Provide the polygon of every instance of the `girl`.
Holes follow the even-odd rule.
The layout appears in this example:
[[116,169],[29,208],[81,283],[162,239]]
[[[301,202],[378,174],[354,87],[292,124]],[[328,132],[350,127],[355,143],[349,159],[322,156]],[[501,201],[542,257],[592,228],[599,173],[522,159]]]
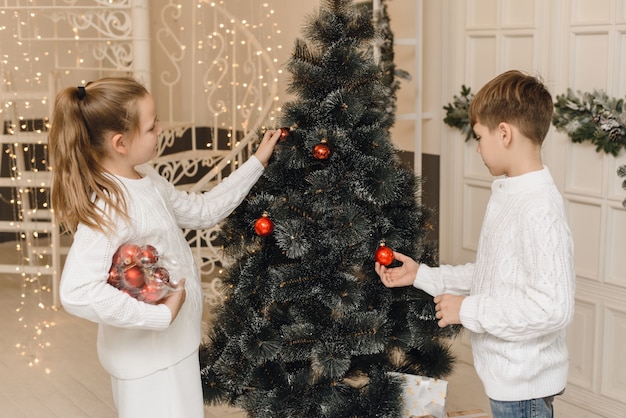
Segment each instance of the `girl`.
[[[203,194],[189,194],[176,189],[147,164],[155,155],[160,128],[156,117],[154,100],[142,85],[130,78],[105,78],[80,87],[65,88],[56,98],[49,137],[49,147],[53,170],[52,204],[60,227],[73,234],[74,240],[67,257],[62,275],[60,289],[62,305],[69,313],[99,323],[97,348],[101,364],[111,376],[114,401],[120,417],[175,417],[204,418],[204,412],[198,355],[201,333],[202,297],[199,276],[190,248],[180,228],[206,229],[221,221],[238,206],[261,175],[280,136],[280,129],[266,132],[255,155],[218,186]],[[115,250],[126,242],[154,246],[167,266],[175,290],[160,304],[149,304],[139,301],[106,283]]]

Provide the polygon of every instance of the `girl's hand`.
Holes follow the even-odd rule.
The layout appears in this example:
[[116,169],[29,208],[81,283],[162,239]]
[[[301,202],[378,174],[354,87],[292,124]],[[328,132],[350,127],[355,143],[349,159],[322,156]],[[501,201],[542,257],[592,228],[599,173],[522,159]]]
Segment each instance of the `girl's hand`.
[[171,310],[172,317],[170,323],[173,323],[177,316],[185,300],[186,296],[186,292],[184,287],[185,283],[185,279],[183,278],[175,285],[173,290],[167,295],[163,303],[165,305]]
[[281,135],[281,129],[277,130],[267,130],[264,135],[258,148],[254,155],[262,163],[264,167],[267,166],[269,160],[273,152],[275,146]]
[[384,285],[389,288],[396,287],[408,286],[414,283],[419,266],[419,264],[409,257],[403,254],[394,251],[394,259],[402,263],[402,265],[398,267],[388,268],[376,262],[375,265],[375,270]]

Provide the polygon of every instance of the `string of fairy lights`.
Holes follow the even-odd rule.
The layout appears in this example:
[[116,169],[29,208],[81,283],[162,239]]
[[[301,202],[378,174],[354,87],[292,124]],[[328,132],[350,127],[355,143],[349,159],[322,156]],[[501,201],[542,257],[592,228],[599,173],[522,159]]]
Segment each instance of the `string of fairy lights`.
[[[17,11],[0,10],[0,37],[3,41],[0,50],[0,73],[2,78],[0,118],[3,122],[1,166],[2,184],[0,197],[6,212],[3,218],[4,245],[9,249],[3,252],[5,257],[10,258],[3,272],[10,275],[5,279],[18,284],[16,296],[15,319],[17,323],[15,350],[29,367],[40,366],[43,351],[51,345],[46,332],[55,325],[54,314],[56,307],[50,304],[51,285],[50,266],[51,243],[50,236],[51,229],[48,180],[50,167],[48,163],[46,142],[48,95],[35,96],[33,92],[40,91],[45,82],[39,67],[40,57],[32,42],[23,42],[22,37],[29,29]],[[19,90],[28,92],[22,96],[13,93]],[[24,135],[28,138],[23,143],[19,138]],[[44,366],[44,371],[49,374],[50,368]],[[17,276],[17,281],[7,278]]]
[[[92,80],[103,74],[132,73],[132,67],[120,68],[121,57],[111,57],[111,51],[122,51],[129,41],[108,40],[106,32],[95,28],[106,7],[117,8],[111,19],[124,23],[120,10],[130,15],[133,0],[78,0],[70,2],[62,0],[16,0],[0,4],[0,113],[4,128],[1,133],[0,194],[2,246],[11,260],[0,262],[0,280],[5,280],[16,299],[14,324],[17,329],[14,346],[16,353],[31,367],[41,367],[45,373],[52,373],[52,366],[44,361],[46,351],[54,346],[54,329],[58,321],[58,308],[55,304],[52,279],[54,270],[60,276],[61,265],[54,265],[55,254],[62,250],[53,245],[54,226],[50,204],[50,186],[51,168],[47,156],[46,133],[55,92],[63,87]],[[255,57],[272,54],[282,46],[276,44],[280,28],[269,3],[256,0],[198,0],[191,2],[169,0],[149,7],[174,7],[197,17],[196,22],[179,20],[178,33],[194,31],[195,35],[185,43],[176,44],[167,55],[175,58],[194,48],[195,66],[211,65],[218,35],[224,33],[229,42],[254,43],[249,49]],[[260,112],[259,101],[250,100],[234,104],[224,101],[219,113],[224,113],[217,123],[233,132],[238,128],[228,121],[228,112]],[[234,87],[232,83],[220,84],[213,79],[206,79],[204,95],[214,88],[225,98]],[[205,17],[209,8],[220,8],[231,16],[233,26]],[[258,84],[263,87],[276,80],[277,75],[266,69],[258,74]],[[279,110],[277,96],[269,98],[273,103],[269,112],[269,120],[274,121]],[[152,9],[150,22],[156,22],[161,11]],[[250,32],[254,37],[234,36],[236,30]],[[250,57],[225,56],[227,60],[243,60]],[[153,76],[152,85],[162,84],[162,80]],[[173,122],[179,116],[173,111],[168,117]],[[197,8],[194,14],[188,12],[191,7]],[[102,51],[96,59],[94,50]]]
[[[12,188],[11,204],[14,209],[13,216],[16,221],[16,229],[15,250],[22,268],[18,268],[21,280],[19,294],[19,303],[15,310],[18,322],[23,332],[16,335],[21,338],[15,345],[20,356],[24,358],[29,367],[40,365],[42,351],[51,346],[46,333],[55,323],[52,312],[56,311],[56,307],[49,302],[51,290],[50,275],[44,273],[50,270],[49,259],[51,241],[49,239],[50,231],[48,225],[37,225],[37,213],[40,209],[45,210],[49,208],[49,187],[26,187],[22,186],[18,188]],[[50,170],[46,160],[47,150],[45,144],[41,144],[43,156],[38,156],[34,145],[14,143],[7,146],[6,150],[10,169],[17,181],[22,174],[20,160],[24,160],[31,166],[34,173],[39,172],[37,166],[44,167],[44,170]],[[26,218],[35,220],[33,229],[20,230],[20,226],[27,222]],[[30,128],[20,121],[20,130],[25,131]],[[33,270],[25,271],[26,265],[36,268]],[[50,368],[44,367],[45,372],[50,373]]]

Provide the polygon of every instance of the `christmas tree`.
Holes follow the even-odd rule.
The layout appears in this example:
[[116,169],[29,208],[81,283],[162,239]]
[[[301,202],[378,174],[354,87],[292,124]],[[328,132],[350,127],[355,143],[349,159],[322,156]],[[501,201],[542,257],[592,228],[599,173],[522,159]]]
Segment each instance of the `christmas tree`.
[[381,243],[430,265],[436,264],[435,249],[425,239],[430,211],[418,204],[419,182],[412,172],[402,167],[389,137],[395,110],[393,99],[396,86],[389,64],[384,72],[373,59],[371,45],[377,35],[369,9],[355,6],[350,0],[326,0],[304,28],[305,40],[297,39],[287,68],[291,74],[290,92],[297,98],[283,107],[284,140],[280,142],[262,178],[223,226],[221,235],[226,253],[233,261],[225,280],[227,297],[200,355],[205,402],[213,404],[228,403],[244,409],[253,417],[401,417],[401,382],[389,370],[442,378],[450,372],[453,360],[445,338],[457,333],[458,327],[438,328],[431,296],[414,288],[385,289],[374,270],[375,254]]

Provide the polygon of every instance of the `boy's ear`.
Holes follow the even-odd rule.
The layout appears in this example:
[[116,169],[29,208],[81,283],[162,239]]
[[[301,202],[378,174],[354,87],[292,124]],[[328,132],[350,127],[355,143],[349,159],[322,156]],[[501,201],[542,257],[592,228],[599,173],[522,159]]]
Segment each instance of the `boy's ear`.
[[498,133],[501,137],[503,144],[504,145],[508,147],[511,144],[513,131],[512,126],[508,123],[504,122],[500,122],[498,126]]
[[110,138],[111,146],[114,151],[120,154],[126,154],[127,152],[125,139],[123,134],[119,133],[114,133]]

